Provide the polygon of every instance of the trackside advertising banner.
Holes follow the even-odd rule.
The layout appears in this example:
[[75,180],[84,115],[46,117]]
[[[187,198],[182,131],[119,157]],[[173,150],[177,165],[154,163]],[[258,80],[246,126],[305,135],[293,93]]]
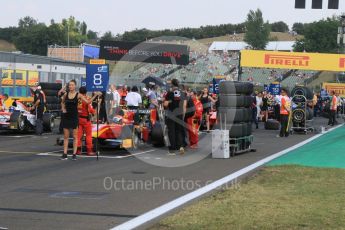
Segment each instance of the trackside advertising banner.
[[345,97],[345,84],[343,83],[323,83],[323,89],[325,89],[329,94],[332,91],[334,91],[340,95],[341,97]]
[[304,70],[337,71],[345,71],[345,55],[337,54],[306,53],[287,52],[267,51],[243,50],[241,53],[241,66],[244,67],[276,68],[285,69],[300,69]]
[[103,59],[115,61],[143,62],[150,63],[173,64],[180,65],[187,65],[189,62],[189,51],[188,46],[184,45],[167,44],[143,42],[139,43],[130,42],[108,41],[100,41],[100,58]]

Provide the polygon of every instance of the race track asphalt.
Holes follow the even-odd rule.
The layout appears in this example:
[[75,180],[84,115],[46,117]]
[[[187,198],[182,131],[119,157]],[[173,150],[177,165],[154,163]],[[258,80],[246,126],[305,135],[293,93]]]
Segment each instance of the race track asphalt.
[[[278,152],[311,137],[314,134],[302,135],[293,135],[288,138],[276,138],[277,131],[268,131],[263,129],[261,124],[260,130],[254,130],[254,146],[258,151],[239,155],[229,159],[212,159],[210,155],[211,151],[211,137],[209,133],[204,139],[198,151],[189,151],[183,156],[168,156],[166,150],[148,147],[132,152],[113,150],[102,151],[100,159],[84,157],[80,158],[76,161],[60,161],[61,147],[54,145],[58,134],[46,134],[42,136],[37,136],[30,134],[16,134],[5,132],[0,132],[0,228],[21,229],[108,229],[133,218],[206,184],[221,178],[270,155]],[[187,161],[192,164],[180,167],[167,167],[172,161],[175,166]],[[318,126],[328,122],[324,119],[317,119]],[[205,153],[205,158],[200,156],[200,152]]]

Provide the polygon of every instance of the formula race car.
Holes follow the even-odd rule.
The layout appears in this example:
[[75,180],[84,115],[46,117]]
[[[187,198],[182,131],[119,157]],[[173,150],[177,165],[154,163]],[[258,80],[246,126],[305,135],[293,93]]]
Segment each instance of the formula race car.
[[107,146],[124,148],[126,149],[130,148],[137,149],[141,144],[146,143],[150,143],[156,146],[163,146],[165,145],[162,125],[157,121],[157,109],[147,110],[122,110],[115,116],[110,124],[98,124],[98,135],[97,132],[97,124],[93,124],[92,129],[92,134],[94,139],[97,139],[100,145],[105,147]]
[[[166,142],[166,138],[164,138],[163,132],[164,125],[161,125],[159,121],[157,121],[157,110],[154,109],[150,110],[131,110],[123,109],[117,113],[109,123],[102,124],[98,124],[98,132],[96,122],[93,122],[92,127],[92,132],[93,144],[94,150],[97,141],[102,148],[112,148],[135,149],[139,148],[141,144],[148,143],[158,147],[164,146]],[[57,139],[57,145],[63,145],[63,137]],[[73,139],[69,138],[69,147],[73,147]],[[85,141],[83,141],[83,146],[85,146]]]
[[[15,101],[9,109],[8,111],[0,111],[0,130],[11,130],[19,132],[26,132],[35,129],[36,123],[36,116],[30,112],[30,102],[20,101]],[[44,113],[43,118],[43,126],[44,130],[49,132],[53,130],[54,126],[54,116],[49,113]]]

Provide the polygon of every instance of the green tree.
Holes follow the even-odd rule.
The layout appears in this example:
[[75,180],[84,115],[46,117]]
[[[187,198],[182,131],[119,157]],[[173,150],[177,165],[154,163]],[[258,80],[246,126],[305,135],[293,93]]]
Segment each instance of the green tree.
[[62,23],[63,30],[65,34],[63,37],[65,37],[65,44],[67,44],[68,36],[69,38],[69,45],[72,46],[78,46],[82,43],[83,43],[87,41],[87,37],[86,33],[87,27],[86,23],[83,22],[83,23],[75,19],[75,17],[71,16],[67,19],[63,19],[61,25]]
[[266,46],[269,40],[270,31],[270,27],[268,23],[267,22],[265,23],[260,8],[255,11],[251,10],[247,15],[247,19],[245,23],[246,27],[246,33],[244,39],[244,41],[248,43],[253,49],[265,49]]
[[65,43],[64,33],[63,28],[61,24],[53,23],[55,24],[51,24],[47,29],[48,45],[53,45],[55,44],[60,45]]
[[111,31],[106,31],[108,32],[105,32],[101,38],[101,40],[105,40],[110,41],[115,40],[115,38],[112,33]]
[[27,16],[25,17],[20,19],[18,23],[18,27],[21,29],[23,29],[31,27],[37,25],[37,20],[36,20],[33,18],[29,16]]
[[87,24],[83,21],[80,26],[80,33],[83,35],[87,35]]
[[299,52],[304,52],[305,50],[305,44],[303,39],[300,39],[296,41],[294,45],[293,44],[294,51]]
[[284,33],[289,31],[289,27],[288,26],[285,22],[281,21],[277,22],[270,24],[271,30],[273,32],[282,32]]
[[305,24],[298,22],[296,23],[294,23],[292,29],[294,31],[298,34],[300,35],[304,35],[304,30]]
[[94,31],[90,30],[88,30],[87,34],[87,38],[90,40],[96,40],[98,37],[98,33]]
[[10,42],[14,42],[15,37],[20,33],[20,29],[17,27],[8,27],[6,28],[0,28],[0,39],[6,40],[6,41]]
[[69,34],[70,44],[72,46],[78,46],[83,43],[89,40],[96,44],[97,37],[97,33],[87,29],[87,25],[84,21],[82,22],[78,21],[72,16],[61,21],[61,23],[57,23],[52,19],[49,26],[39,22],[30,16],[26,16],[18,21],[18,27],[0,28],[0,38],[15,44],[17,49],[25,53],[41,55],[47,55],[47,46],[56,44],[59,45],[67,45],[67,39]]
[[21,51],[25,53],[41,55],[46,55],[49,38],[47,32],[47,28],[45,24],[38,24],[30,27],[30,29],[26,29],[21,31],[19,35],[14,39],[14,43],[17,48]]
[[297,41],[294,46],[294,50],[299,52],[303,51],[312,52],[329,53],[333,53],[338,51],[337,38],[338,26],[340,26],[339,19],[335,17],[329,18],[315,22],[309,24],[305,26],[304,30],[304,38]]

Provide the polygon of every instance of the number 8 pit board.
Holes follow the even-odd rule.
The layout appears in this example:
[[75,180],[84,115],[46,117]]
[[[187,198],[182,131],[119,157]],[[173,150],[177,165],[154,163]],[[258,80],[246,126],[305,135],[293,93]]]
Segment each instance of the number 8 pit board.
[[102,92],[106,91],[109,83],[109,67],[107,64],[103,65],[99,65],[89,64],[86,67],[86,85],[87,91],[91,92],[98,91],[102,91]]

